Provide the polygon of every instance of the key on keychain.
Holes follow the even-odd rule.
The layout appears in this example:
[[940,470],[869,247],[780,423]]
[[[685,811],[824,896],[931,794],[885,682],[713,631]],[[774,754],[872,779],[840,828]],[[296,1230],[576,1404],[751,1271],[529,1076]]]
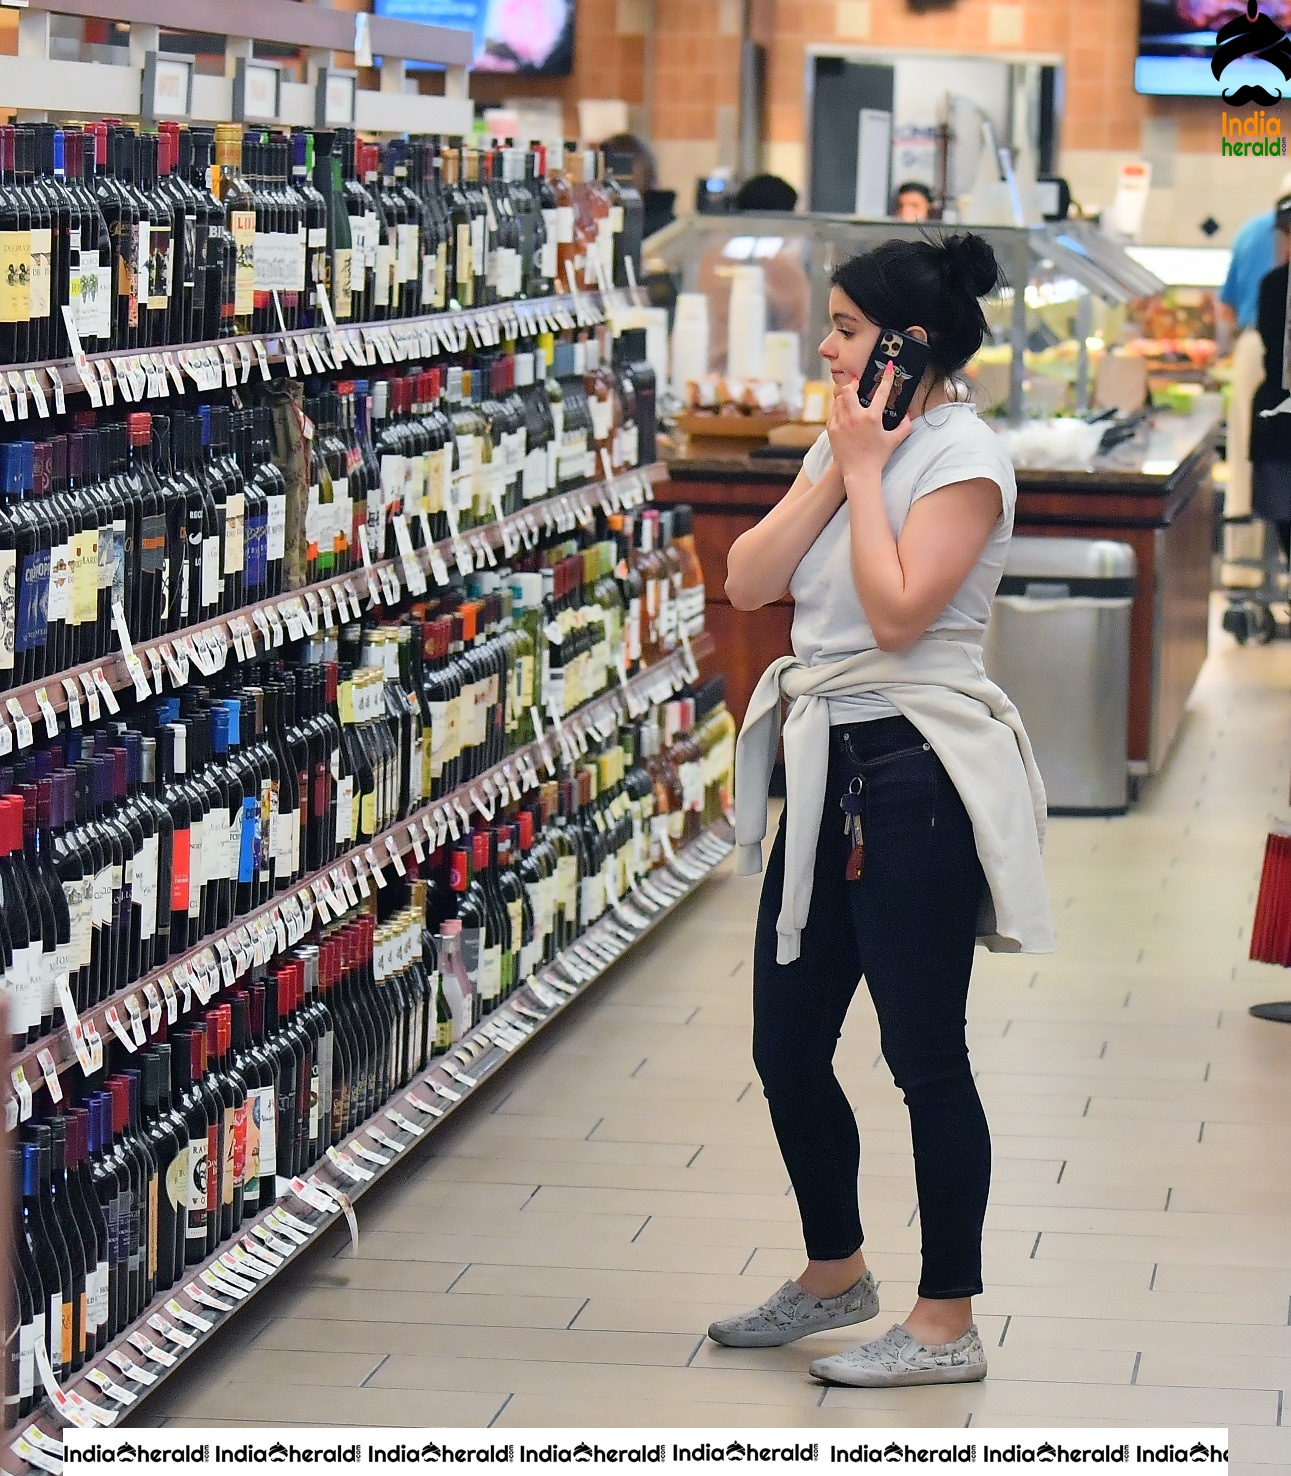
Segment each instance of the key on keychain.
[[844,829],[852,844],[845,870],[845,879],[850,882],[860,879],[864,853],[864,846],[862,824],[863,799],[861,791],[862,782],[858,777],[851,781],[849,789],[840,799],[840,806],[845,814]]

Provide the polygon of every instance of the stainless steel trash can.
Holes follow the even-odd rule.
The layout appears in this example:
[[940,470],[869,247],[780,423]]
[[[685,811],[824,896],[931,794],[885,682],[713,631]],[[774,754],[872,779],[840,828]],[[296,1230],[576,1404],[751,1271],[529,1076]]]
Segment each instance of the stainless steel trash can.
[[1045,783],[1051,812],[1074,814],[1123,814],[1129,803],[1127,732],[1130,622],[1137,566],[1133,549],[1124,543],[1067,538],[1015,537],[983,644],[986,672],[1010,695],[1021,713]]

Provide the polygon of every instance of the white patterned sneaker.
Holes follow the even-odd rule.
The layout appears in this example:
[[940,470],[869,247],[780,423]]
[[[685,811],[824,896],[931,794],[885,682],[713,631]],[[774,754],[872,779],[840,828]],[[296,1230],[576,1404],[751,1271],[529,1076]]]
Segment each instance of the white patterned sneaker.
[[810,1375],[824,1382],[866,1388],[973,1382],[983,1380],[987,1373],[987,1361],[977,1328],[974,1323],[958,1340],[942,1345],[926,1346],[916,1340],[903,1325],[896,1325],[881,1337],[840,1354],[815,1360],[810,1367]]
[[760,1306],[747,1313],[714,1322],[708,1330],[708,1336],[717,1343],[731,1347],[774,1347],[786,1345],[811,1334],[864,1322],[878,1315],[879,1305],[877,1286],[868,1270],[852,1288],[834,1297],[816,1297],[792,1281],[787,1282]]

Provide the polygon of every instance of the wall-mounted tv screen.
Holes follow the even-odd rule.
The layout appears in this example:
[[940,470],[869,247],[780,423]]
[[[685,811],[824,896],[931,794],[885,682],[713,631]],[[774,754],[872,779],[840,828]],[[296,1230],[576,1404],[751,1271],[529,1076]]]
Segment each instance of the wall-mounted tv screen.
[[1135,70],[1135,89],[1142,94],[1223,97],[1237,107],[1252,101],[1266,105],[1291,93],[1291,42],[1284,33],[1291,28],[1291,0],[1260,0],[1253,6],[1241,0],[1140,0],[1140,44]]
[[471,31],[474,43],[474,70],[486,72],[566,77],[573,69],[575,0],[375,0],[375,15]]

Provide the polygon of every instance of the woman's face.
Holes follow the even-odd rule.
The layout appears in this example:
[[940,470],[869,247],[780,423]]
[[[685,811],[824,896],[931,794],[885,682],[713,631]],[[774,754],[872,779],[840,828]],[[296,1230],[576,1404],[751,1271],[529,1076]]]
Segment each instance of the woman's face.
[[866,317],[856,305],[838,286],[831,288],[829,303],[831,330],[819,345],[819,352],[831,374],[835,396],[851,381],[859,378],[877,343],[880,328]]

